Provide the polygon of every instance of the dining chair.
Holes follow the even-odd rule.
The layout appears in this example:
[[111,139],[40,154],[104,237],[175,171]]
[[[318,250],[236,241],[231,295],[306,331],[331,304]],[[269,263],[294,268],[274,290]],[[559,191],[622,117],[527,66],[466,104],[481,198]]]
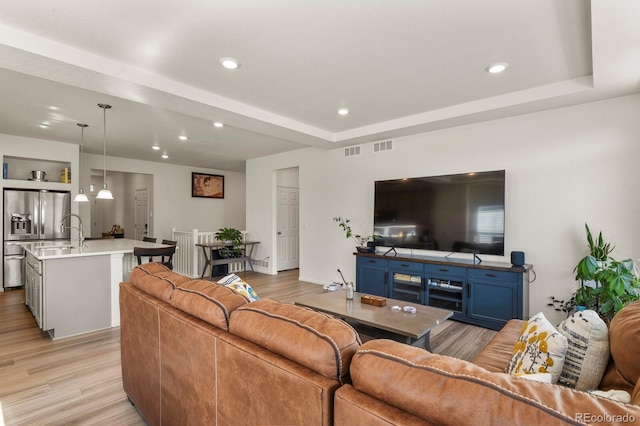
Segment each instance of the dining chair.
[[143,241],[145,242],[149,242],[156,243],[157,238],[149,237],[143,237]]
[[[176,246],[172,246],[165,247],[161,247],[157,248],[135,247],[133,249],[133,253],[137,260],[138,265],[143,264],[142,258],[148,258],[148,261],[151,262],[155,261],[163,264],[172,270],[173,268],[172,260],[175,253]],[[159,258],[159,260],[154,260],[154,258]]]
[[163,246],[164,245],[171,245],[175,246],[177,245],[177,241],[164,239],[162,241]]

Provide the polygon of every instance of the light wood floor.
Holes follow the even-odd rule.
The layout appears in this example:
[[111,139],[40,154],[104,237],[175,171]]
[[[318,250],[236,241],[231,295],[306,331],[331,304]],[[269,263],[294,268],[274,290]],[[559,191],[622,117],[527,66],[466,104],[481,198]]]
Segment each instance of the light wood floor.
[[[119,327],[112,329],[54,341],[40,331],[24,302],[24,290],[11,290],[0,294],[0,425],[56,425],[71,424],[94,425],[143,425],[144,421],[127,399],[121,384]],[[459,358],[470,360],[496,332],[482,328],[447,320],[432,331],[431,344],[434,352]],[[252,273],[241,274],[254,288],[261,298],[270,298],[284,302],[291,302],[306,295],[320,293],[324,290],[319,285],[298,281],[298,270],[292,270],[274,276]]]

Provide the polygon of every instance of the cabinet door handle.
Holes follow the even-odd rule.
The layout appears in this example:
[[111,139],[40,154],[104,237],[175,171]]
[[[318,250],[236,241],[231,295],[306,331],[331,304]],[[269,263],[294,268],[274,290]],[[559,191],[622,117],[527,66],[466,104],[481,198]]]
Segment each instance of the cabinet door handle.
[[368,260],[369,263],[376,263],[376,261],[374,260]]
[[488,277],[495,277],[498,275],[491,273],[486,273],[485,275]]
[[404,267],[408,267],[410,266],[406,264],[402,264],[399,266]]
[[443,272],[447,272],[449,271],[448,268],[439,268],[439,271]]

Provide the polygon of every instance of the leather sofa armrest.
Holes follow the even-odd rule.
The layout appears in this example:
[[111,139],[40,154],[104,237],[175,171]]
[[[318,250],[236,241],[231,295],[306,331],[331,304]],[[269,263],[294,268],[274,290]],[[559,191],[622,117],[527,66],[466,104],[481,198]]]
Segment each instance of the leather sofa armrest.
[[370,396],[355,389],[351,385],[347,384],[342,386],[336,391],[334,399],[334,425],[351,425],[386,426],[394,424],[400,424],[406,426],[425,426],[433,424],[425,420]]
[[632,398],[631,403],[636,405],[640,405],[640,380],[638,380],[632,394]]
[[504,372],[513,354],[514,345],[522,331],[522,327],[528,322],[521,320],[513,319],[508,322],[481,351],[472,362],[477,365],[491,372]]

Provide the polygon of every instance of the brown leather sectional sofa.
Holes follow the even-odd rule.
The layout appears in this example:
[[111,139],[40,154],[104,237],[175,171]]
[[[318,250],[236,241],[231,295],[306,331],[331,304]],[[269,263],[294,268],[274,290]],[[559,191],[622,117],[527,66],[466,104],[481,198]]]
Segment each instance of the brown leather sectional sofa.
[[[250,303],[242,296],[222,286],[177,275],[158,263],[134,268],[130,281],[120,285],[121,334],[123,384],[126,393],[150,425],[184,425],[277,425],[504,424],[585,424],[640,423],[640,406],[619,403],[559,386],[528,381],[501,373],[510,357],[522,323],[514,320],[493,339],[473,363],[430,353],[422,349],[387,340],[373,340],[362,345],[356,332],[346,323],[314,311],[265,299]],[[619,389],[629,389],[635,404],[640,404],[640,357],[640,326],[624,336],[635,340],[635,351],[625,357],[624,368],[612,363],[605,378]],[[633,316],[640,318],[639,304]],[[627,360],[636,362],[637,367],[627,365]]]
[[347,381],[351,358],[360,345],[360,337],[348,324],[327,315],[266,299],[250,303],[244,297],[225,287],[206,281],[190,279],[172,272],[161,264],[151,263],[134,268],[129,282],[120,284],[121,338],[121,359],[124,391],[150,425],[175,425],[306,424],[333,425],[333,401],[335,390]]
[[640,302],[635,302],[621,311],[614,317],[609,330],[611,359],[599,388],[604,391],[614,389],[627,391],[632,397],[632,404],[624,404],[561,386],[530,381],[503,373],[511,358],[514,346],[525,321],[512,320],[489,342],[472,362],[429,353],[421,349],[388,341],[376,340],[365,343],[356,353],[352,361],[350,371],[352,383],[342,387],[336,391],[334,413],[335,424],[345,425],[358,424],[404,424],[409,425],[429,423],[455,425],[469,424],[488,425],[623,424],[640,424]]

